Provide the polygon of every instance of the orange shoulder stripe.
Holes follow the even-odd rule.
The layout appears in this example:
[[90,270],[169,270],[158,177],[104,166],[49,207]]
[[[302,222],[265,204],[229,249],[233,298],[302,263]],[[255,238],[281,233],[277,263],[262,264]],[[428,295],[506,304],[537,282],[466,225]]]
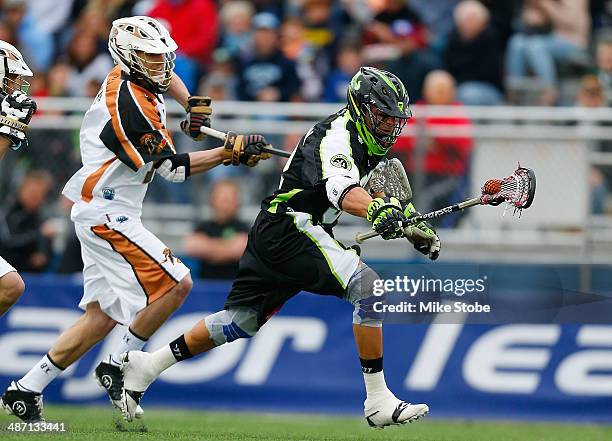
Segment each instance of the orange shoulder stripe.
[[136,149],[131,143],[125,134],[122,128],[117,108],[119,89],[122,82],[120,68],[119,70],[113,69],[107,78],[106,83],[106,98],[105,96],[106,105],[111,117],[112,124],[114,131],[124,150],[130,159],[135,165],[138,168],[142,167],[144,163],[143,159]]
[[149,122],[153,128],[161,133],[172,150],[175,151],[173,143],[168,131],[162,123],[160,116],[157,109],[157,97],[155,96],[144,88],[131,82],[128,82],[128,86],[135,100],[143,115]]

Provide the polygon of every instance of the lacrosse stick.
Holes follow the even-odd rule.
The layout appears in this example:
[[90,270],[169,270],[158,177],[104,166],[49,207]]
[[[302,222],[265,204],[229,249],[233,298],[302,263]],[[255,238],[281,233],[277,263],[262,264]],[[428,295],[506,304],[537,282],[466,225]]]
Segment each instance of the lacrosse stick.
[[[534,171],[528,168],[521,167],[519,163],[517,170],[510,176],[500,179],[491,179],[485,182],[480,196],[463,202],[421,215],[413,217],[408,220],[409,225],[403,229],[408,236],[408,227],[421,221],[436,218],[471,207],[478,205],[491,205],[496,206],[505,201],[509,207],[514,208],[515,213],[530,207],[534,199],[536,187],[536,179]],[[372,231],[365,233],[358,233],[355,238],[358,244],[366,240],[379,235],[376,231]]]
[[[201,132],[218,139],[225,141],[227,134],[223,132],[204,126],[203,125],[200,129]],[[263,152],[268,153],[286,158],[288,158],[292,155],[288,152],[270,147],[266,147],[262,149]]]
[[378,193],[382,192],[388,197],[394,197],[403,202],[408,202],[412,197],[412,190],[407,176],[401,161],[394,157],[393,159],[381,161],[374,169],[364,189],[370,193]]

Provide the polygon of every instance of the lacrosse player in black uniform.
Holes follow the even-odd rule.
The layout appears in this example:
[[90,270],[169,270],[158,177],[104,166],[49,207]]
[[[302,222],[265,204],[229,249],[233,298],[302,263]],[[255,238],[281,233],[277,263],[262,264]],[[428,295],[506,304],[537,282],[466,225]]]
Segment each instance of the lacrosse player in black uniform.
[[[378,275],[361,261],[357,253],[334,240],[332,229],[343,211],[366,218],[385,240],[404,237],[403,223],[417,212],[411,204],[403,205],[396,198],[372,197],[364,188],[373,169],[385,156],[411,116],[408,106],[409,98],[404,86],[394,74],[365,66],[353,78],[349,86],[347,107],[314,126],[301,140],[284,169],[278,190],[263,201],[261,210],[250,232],[247,248],[240,261],[238,274],[223,310],[207,317],[198,323],[188,332],[154,353],[130,352],[124,356],[125,389],[123,396],[124,417],[128,420],[132,419],[143,392],[164,370],[175,363],[239,338],[250,338],[289,299],[302,290],[343,298],[354,305],[353,326],[367,392],[364,408],[367,421],[374,428],[416,420],[429,411],[426,404],[410,404],[395,397],[385,384],[382,366],[382,318],[371,306],[378,298],[373,295],[373,284]],[[440,242],[434,230],[424,221],[410,228],[408,236],[418,250],[434,259],[438,257]]]

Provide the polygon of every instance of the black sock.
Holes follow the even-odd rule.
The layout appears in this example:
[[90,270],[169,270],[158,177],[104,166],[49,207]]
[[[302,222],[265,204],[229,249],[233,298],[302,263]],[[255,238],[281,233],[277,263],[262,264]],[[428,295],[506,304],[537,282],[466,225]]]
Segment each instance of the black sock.
[[176,360],[179,361],[185,360],[193,357],[187,345],[185,340],[184,335],[182,335],[176,339],[169,344],[171,350]]
[[371,374],[383,371],[383,358],[381,357],[376,359],[364,359],[360,358],[361,367],[363,373]]

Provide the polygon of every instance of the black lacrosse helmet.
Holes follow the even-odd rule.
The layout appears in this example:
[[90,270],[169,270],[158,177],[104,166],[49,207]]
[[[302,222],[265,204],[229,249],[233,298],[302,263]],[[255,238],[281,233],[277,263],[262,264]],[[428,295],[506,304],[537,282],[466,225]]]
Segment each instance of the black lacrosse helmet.
[[[392,146],[401,132],[408,119],[413,116],[409,108],[409,97],[405,87],[399,78],[392,73],[372,67],[362,67],[353,77],[347,91],[348,108],[351,118],[355,123],[360,136],[368,148],[369,153],[373,155],[384,156]],[[393,125],[389,126],[388,118],[393,118]]]

